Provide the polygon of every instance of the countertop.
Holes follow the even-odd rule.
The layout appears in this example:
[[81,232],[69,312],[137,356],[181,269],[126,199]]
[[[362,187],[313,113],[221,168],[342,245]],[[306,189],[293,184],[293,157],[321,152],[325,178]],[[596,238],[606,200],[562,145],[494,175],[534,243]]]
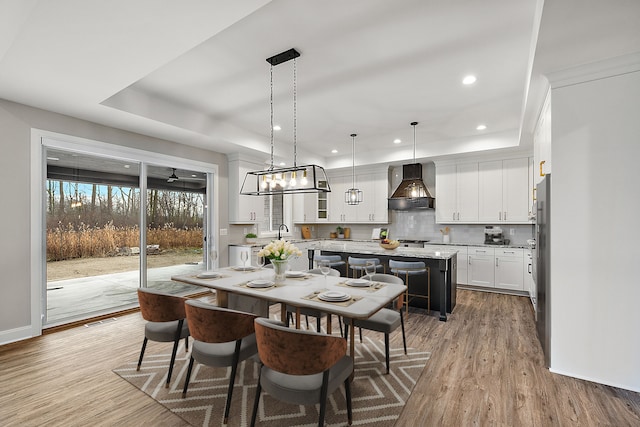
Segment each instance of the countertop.
[[[429,245],[450,246],[470,246],[481,247],[504,248],[509,248],[532,249],[528,244],[513,244],[505,245],[476,243],[468,243],[458,242],[444,243],[437,241],[425,241],[423,242]],[[294,239],[285,239],[293,243],[312,242],[328,242],[338,244],[361,243],[378,244],[378,240],[354,239],[333,239],[325,238],[305,239],[298,238]],[[229,246],[254,247],[261,247],[269,243],[273,239],[258,239],[257,243],[230,243]],[[400,247],[405,250],[412,249],[421,249],[419,248],[408,248]],[[388,250],[380,249],[386,252]]]

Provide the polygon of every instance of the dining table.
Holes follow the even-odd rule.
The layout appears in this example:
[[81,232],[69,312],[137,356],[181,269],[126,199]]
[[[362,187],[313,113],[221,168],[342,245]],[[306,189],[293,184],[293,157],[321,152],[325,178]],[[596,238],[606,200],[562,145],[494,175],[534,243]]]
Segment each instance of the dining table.
[[[355,345],[353,319],[367,319],[405,292],[406,285],[378,282],[365,279],[358,279],[289,271],[283,281],[276,283],[273,269],[254,267],[233,266],[194,274],[172,276],[171,280],[212,289],[216,291],[217,306],[228,307],[229,294],[251,297],[273,303],[280,303],[282,321],[286,319],[287,305],[296,307],[295,320],[296,327],[300,328],[300,308],[312,308],[329,314],[344,317],[346,325],[351,328],[349,348],[350,354],[354,355]],[[331,334],[331,316],[327,316],[327,333]]]

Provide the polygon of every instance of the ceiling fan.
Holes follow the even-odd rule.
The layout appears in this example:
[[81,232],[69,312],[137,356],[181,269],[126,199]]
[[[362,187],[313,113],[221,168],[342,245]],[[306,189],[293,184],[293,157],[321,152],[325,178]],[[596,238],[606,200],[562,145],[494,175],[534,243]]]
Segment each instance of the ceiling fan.
[[172,174],[167,180],[168,183],[172,183],[178,180],[179,178],[176,174],[176,168],[172,168]]

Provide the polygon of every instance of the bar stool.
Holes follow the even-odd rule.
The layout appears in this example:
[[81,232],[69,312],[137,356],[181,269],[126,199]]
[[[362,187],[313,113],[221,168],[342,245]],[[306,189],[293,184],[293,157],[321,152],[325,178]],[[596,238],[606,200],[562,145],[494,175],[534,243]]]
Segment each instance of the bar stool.
[[[406,312],[408,316],[409,302],[411,298],[422,298],[427,300],[427,309],[430,313],[430,269],[424,262],[418,261],[399,261],[391,259],[389,261],[389,265],[391,272],[398,276],[402,274],[405,276],[404,281],[407,288],[405,292],[405,299],[404,303],[406,306]],[[427,295],[411,293],[409,291],[409,277],[424,274],[426,273],[427,277]]]
[[[340,255],[323,255],[314,255],[314,260],[316,264],[316,267],[319,267],[319,263],[324,260],[329,261],[330,268],[340,271],[341,275],[342,275],[344,268],[346,264]],[[346,276],[346,269],[344,273]]]
[[382,271],[383,273],[385,269],[378,258],[359,258],[348,256],[348,270],[352,270],[352,277],[360,277],[366,273],[365,266],[366,268],[367,263],[372,262],[375,266],[375,273]]

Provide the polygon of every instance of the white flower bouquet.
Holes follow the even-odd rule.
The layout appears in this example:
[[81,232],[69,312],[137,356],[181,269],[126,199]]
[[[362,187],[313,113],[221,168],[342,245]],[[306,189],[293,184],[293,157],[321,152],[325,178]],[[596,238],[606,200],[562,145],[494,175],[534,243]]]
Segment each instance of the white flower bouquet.
[[294,245],[290,242],[283,240],[276,240],[272,241],[264,247],[258,252],[258,256],[264,257],[271,260],[286,260],[294,256],[302,256],[302,252]]

